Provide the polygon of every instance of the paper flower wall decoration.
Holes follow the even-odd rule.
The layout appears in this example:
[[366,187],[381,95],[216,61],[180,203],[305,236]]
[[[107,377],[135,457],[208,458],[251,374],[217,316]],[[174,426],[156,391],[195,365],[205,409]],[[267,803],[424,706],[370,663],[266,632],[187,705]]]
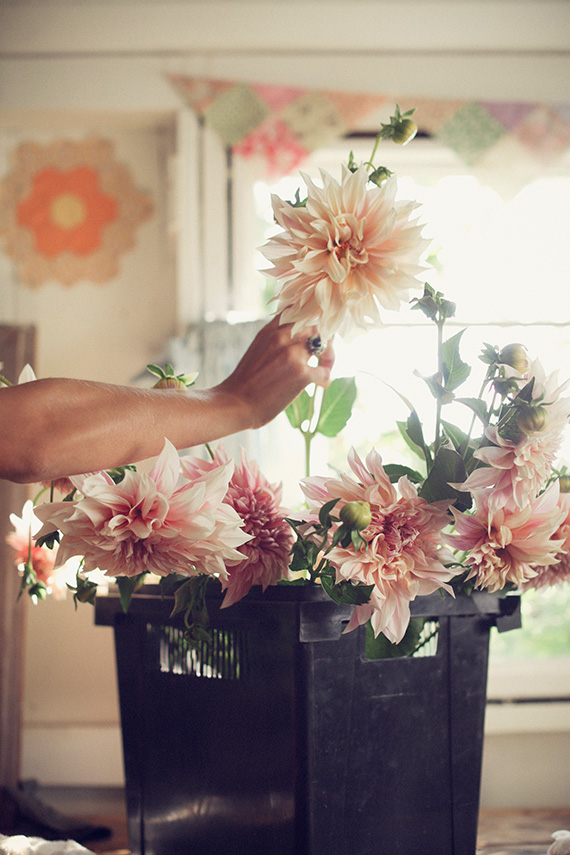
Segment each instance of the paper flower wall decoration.
[[148,196],[136,188],[126,167],[115,160],[112,142],[103,139],[91,138],[84,141],[59,140],[47,145],[24,143],[17,147],[12,156],[11,170],[0,184],[0,234],[3,238],[6,252],[14,261],[22,282],[33,287],[49,280],[56,280],[67,286],[84,279],[99,283],[109,280],[118,273],[120,257],[135,245],[135,230],[152,212],[152,204]]

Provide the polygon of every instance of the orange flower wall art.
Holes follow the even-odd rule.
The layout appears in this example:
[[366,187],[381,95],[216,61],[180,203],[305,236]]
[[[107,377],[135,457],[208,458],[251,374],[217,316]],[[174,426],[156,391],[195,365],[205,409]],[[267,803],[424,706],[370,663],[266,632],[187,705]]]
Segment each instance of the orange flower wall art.
[[126,167],[115,160],[112,142],[93,137],[82,142],[62,140],[46,145],[23,143],[13,152],[11,170],[0,184],[0,234],[3,238],[6,252],[14,261],[22,282],[33,287],[54,279],[69,286],[80,280],[104,282],[118,274],[120,256],[135,245],[135,230],[152,213],[152,204],[148,196],[136,188]]

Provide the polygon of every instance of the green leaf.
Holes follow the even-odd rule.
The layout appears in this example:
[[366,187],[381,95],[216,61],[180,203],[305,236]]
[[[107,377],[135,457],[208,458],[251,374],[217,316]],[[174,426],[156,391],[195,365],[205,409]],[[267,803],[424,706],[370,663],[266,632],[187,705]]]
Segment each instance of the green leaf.
[[396,424],[399,430],[402,437],[406,443],[407,446],[420,458],[425,461],[425,456],[424,451],[421,447],[417,445],[410,439],[407,428],[407,422],[397,421]]
[[194,597],[194,593],[191,584],[192,579],[189,579],[177,588],[174,593],[174,605],[170,614],[170,619],[181,612],[185,612],[188,607],[192,604]]
[[528,403],[532,402],[533,398],[535,379],[533,376],[530,381],[522,388],[516,397],[514,401],[524,401]]
[[471,505],[471,493],[459,491],[453,488],[450,483],[462,483],[467,477],[464,460],[454,449],[444,447],[439,449],[427,478],[418,494],[429,503],[447,499],[454,501],[455,506],[462,511]]
[[390,479],[391,483],[395,483],[403,476],[407,476],[412,483],[420,483],[424,480],[424,476],[416,470],[411,469],[411,468],[401,464],[384,464],[383,466],[384,470]]
[[468,435],[458,427],[446,421],[442,420],[441,424],[444,431],[445,435],[453,445],[458,452],[462,447],[466,447],[468,442]]
[[329,528],[331,524],[330,515],[331,511],[340,499],[338,498],[334,498],[322,505],[319,511],[319,520],[321,524],[324,528]]
[[297,398],[287,407],[285,411],[288,419],[293,428],[300,429],[303,423],[309,420],[311,407],[311,399],[306,390],[303,390]]
[[330,385],[324,391],[320,414],[316,427],[316,431],[328,437],[336,437],[346,425],[351,415],[357,392],[354,377],[349,378],[338,378],[332,381]]
[[412,655],[418,647],[420,642],[420,637],[427,618],[421,617],[412,617],[405,634],[403,638],[398,644],[394,644],[387,639],[381,632],[376,638],[369,620],[366,626],[366,635],[365,650],[367,659],[384,659],[408,657]]
[[465,330],[461,330],[460,332],[443,342],[442,349],[443,364],[444,384],[446,390],[450,392],[458,388],[467,378],[470,374],[471,370],[470,366],[461,359],[459,351],[460,342]]
[[119,590],[120,599],[123,610],[126,614],[128,612],[132,596],[141,586],[143,584],[147,574],[139,574],[141,575],[131,577],[123,576],[116,577],[116,583]]
[[276,583],[277,586],[298,587],[310,585],[311,583],[309,579],[302,577],[292,579],[279,579]]
[[55,530],[46,534],[41,537],[38,537],[35,541],[35,545],[39,547],[44,546],[48,547],[49,549],[53,549],[55,545],[59,543],[61,534],[59,530]]
[[414,445],[420,449],[425,460],[428,465],[431,463],[431,454],[424,438],[422,423],[416,410],[413,408],[406,422],[406,434],[414,447]]
[[165,373],[161,366],[154,364],[147,364],[146,369],[151,373],[160,379],[164,379]]
[[422,375],[418,370],[414,371],[414,375],[422,379],[428,386],[433,396],[436,400],[440,400],[443,404],[452,402],[454,398],[453,394],[443,385],[441,374],[436,374],[429,376]]
[[485,342],[482,350],[479,356],[480,361],[481,361],[485,364],[492,365],[498,362],[499,358],[499,352],[497,347]]
[[345,581],[335,584],[334,578],[333,574],[323,573],[320,576],[321,583],[323,588],[329,597],[337,604],[362,605],[368,602],[374,586],[368,586],[360,584],[353,584],[349,581]]

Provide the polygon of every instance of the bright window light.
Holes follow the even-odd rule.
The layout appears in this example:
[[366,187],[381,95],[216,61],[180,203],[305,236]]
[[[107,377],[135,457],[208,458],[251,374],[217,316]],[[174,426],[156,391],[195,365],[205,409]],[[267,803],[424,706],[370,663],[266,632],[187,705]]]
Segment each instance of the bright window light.
[[[477,358],[485,341],[501,347],[510,342],[521,342],[528,348],[531,358],[538,357],[547,371],[560,370],[561,380],[570,376],[570,296],[568,240],[570,233],[570,163],[562,164],[558,173],[546,174],[516,188],[500,179],[487,180],[466,168],[452,154],[430,141],[418,140],[405,149],[387,148],[386,163],[398,176],[399,198],[421,202],[421,222],[425,222],[424,235],[432,240],[427,255],[434,266],[426,270],[425,280],[457,304],[457,317],[448,327],[449,336],[464,327],[462,357],[472,365],[471,389],[465,388],[465,395],[477,395],[485,367]],[[352,444],[363,455],[374,445],[387,461],[417,465],[398,434],[395,421],[407,418],[407,408],[393,389],[407,396],[418,410],[429,438],[433,438],[434,402],[425,384],[414,371],[427,375],[436,371],[436,331],[421,313],[405,307],[399,312],[383,312],[386,327],[335,342],[336,357],[335,376],[355,376],[359,395],[350,421],[342,435],[316,448],[314,474],[346,467],[346,452]],[[524,597],[525,630],[500,636],[492,643],[498,657],[570,655],[570,633],[567,629],[570,595],[567,586],[552,592]],[[301,179],[297,173],[270,184],[257,182],[252,186],[259,247],[276,231],[270,201],[270,193],[293,200]],[[340,165],[346,154],[346,145],[315,154],[303,170],[317,181],[319,166],[340,178]],[[467,428],[472,414],[455,404],[448,420]],[[371,147],[368,141],[352,145],[357,159],[366,160]],[[271,293],[272,282],[257,272],[259,290],[264,299]],[[258,271],[268,265],[257,250],[253,262]],[[570,464],[570,440],[566,441],[562,456]],[[296,467],[281,466],[281,471],[292,470],[292,482],[298,480]]]

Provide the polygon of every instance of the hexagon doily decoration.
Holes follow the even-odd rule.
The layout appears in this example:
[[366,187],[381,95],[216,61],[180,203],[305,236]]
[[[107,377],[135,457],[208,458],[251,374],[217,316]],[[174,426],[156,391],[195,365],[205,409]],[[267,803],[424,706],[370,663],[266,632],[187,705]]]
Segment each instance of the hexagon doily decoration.
[[81,280],[103,283],[118,275],[120,257],[135,246],[135,232],[139,225],[151,216],[153,205],[148,195],[136,188],[126,167],[115,159],[113,143],[96,137],[82,141],[59,140],[46,145],[30,142],[21,143],[12,154],[10,171],[0,183],[0,235],[3,239],[6,253],[13,259],[22,282],[32,287],[55,280],[65,285],[71,285]]

